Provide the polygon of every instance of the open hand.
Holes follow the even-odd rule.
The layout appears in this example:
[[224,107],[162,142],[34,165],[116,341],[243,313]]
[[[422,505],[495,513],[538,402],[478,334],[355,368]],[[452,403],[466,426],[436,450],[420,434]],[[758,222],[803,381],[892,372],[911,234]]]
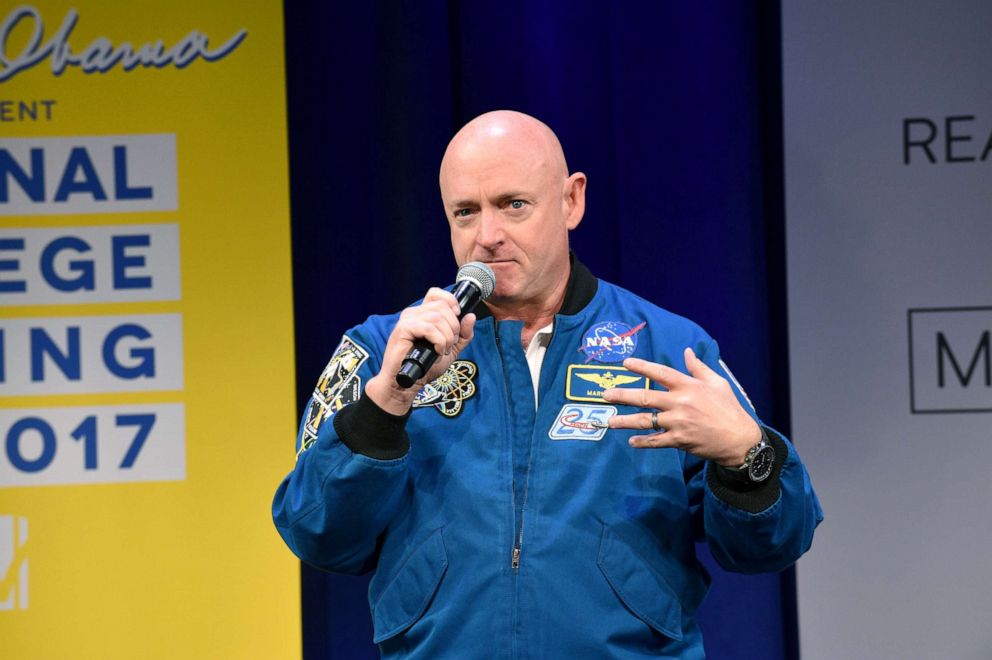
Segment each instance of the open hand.
[[[663,386],[666,390],[614,388],[604,391],[603,398],[609,402],[651,409],[647,412],[612,416],[609,421],[610,428],[643,430],[649,433],[630,437],[629,444],[637,448],[677,448],[728,467],[737,468],[743,464],[748,450],[761,440],[761,431],[758,425],[739,403],[729,382],[699,359],[690,347],[683,352],[688,375],[670,367],[636,358],[627,358],[623,366]],[[656,413],[658,430],[652,429],[652,413]]]

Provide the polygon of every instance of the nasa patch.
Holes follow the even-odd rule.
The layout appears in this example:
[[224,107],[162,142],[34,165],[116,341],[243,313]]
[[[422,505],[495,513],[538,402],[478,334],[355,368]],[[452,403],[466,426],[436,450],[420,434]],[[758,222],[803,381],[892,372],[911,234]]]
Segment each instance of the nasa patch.
[[605,321],[592,326],[585,334],[582,340],[582,344],[578,350],[586,355],[586,364],[593,360],[603,363],[610,363],[621,362],[626,358],[632,356],[637,346],[637,333],[647,325],[645,321],[633,327],[618,321]]
[[564,404],[549,432],[549,437],[554,440],[575,440],[598,441],[602,439],[608,429],[608,420],[617,413],[617,409],[610,405],[570,404]]

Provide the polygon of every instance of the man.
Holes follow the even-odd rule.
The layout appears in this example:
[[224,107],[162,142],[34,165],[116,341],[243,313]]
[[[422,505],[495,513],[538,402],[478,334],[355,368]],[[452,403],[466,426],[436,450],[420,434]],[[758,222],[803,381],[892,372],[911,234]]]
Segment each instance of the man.
[[[704,538],[723,567],[742,572],[775,571],[792,564],[808,547],[822,514],[805,469],[790,442],[758,422],[752,408],[719,359],[716,343],[697,326],[593,275],[568,252],[568,233],[583,219],[586,176],[568,171],[558,140],[547,126],[527,115],[502,110],[475,118],[452,139],[441,164],[440,185],[456,262],[484,261],[496,274],[496,290],[478,311],[460,320],[454,295],[438,288],[399,315],[373,317],[346,333],[319,383],[301,426],[297,464],[277,490],[272,512],[279,532],[296,555],[319,568],[350,573],[374,572],[369,591],[375,640],[385,658],[563,658],[704,657],[695,614],[708,582],[695,557],[694,541]],[[415,339],[432,342],[440,357],[424,378],[408,390],[394,378]]]

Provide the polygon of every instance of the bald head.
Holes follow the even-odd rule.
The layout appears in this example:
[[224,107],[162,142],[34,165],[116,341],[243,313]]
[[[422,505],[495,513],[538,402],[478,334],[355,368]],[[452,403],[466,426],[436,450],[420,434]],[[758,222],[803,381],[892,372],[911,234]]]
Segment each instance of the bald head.
[[498,318],[518,318],[530,322],[548,318],[556,312],[563,298],[570,270],[568,241],[570,231],[578,225],[584,212],[585,175],[580,172],[569,174],[560,143],[550,128],[533,117],[514,111],[496,111],[479,116],[463,127],[450,142],[441,165],[439,179],[442,197],[450,227],[453,252],[459,266],[470,261],[482,261],[490,265],[496,275],[496,290],[486,303]]
[[548,182],[562,183],[568,175],[566,160],[558,138],[546,124],[527,114],[508,110],[499,110],[483,114],[468,122],[450,141],[441,164],[440,173],[442,192],[448,171],[468,159],[476,159],[483,156],[490,157],[497,155],[515,159],[524,167],[538,168],[548,178]]

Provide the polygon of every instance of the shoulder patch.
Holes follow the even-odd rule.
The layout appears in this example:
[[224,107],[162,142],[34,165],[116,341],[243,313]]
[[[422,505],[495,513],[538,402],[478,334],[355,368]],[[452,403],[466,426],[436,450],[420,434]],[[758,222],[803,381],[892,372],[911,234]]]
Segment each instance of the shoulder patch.
[[361,379],[358,374],[358,370],[368,359],[369,353],[348,337],[344,336],[318,380],[307,407],[300,452],[306,451],[316,439],[320,426],[336,412],[359,398],[361,391]]
[[419,408],[433,406],[445,417],[455,417],[463,410],[463,402],[474,396],[476,392],[475,378],[477,373],[477,365],[469,360],[456,360],[438,377],[423,387],[417,395],[413,403],[413,408]]

